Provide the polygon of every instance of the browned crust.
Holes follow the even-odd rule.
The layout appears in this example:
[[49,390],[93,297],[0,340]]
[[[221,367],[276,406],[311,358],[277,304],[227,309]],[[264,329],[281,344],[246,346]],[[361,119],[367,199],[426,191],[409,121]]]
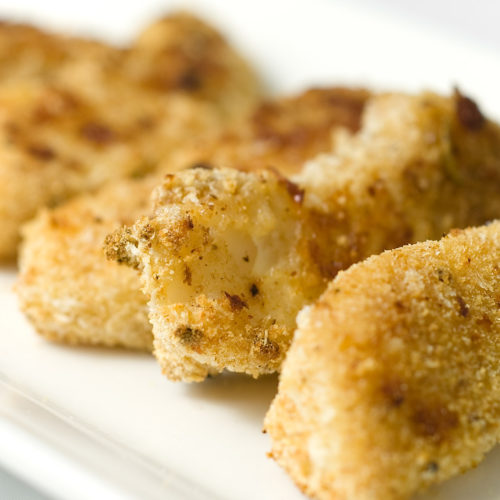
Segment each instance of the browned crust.
[[406,499],[416,492],[475,466],[500,438],[498,398],[498,360],[500,353],[495,340],[500,333],[500,310],[498,306],[500,291],[500,221],[487,226],[455,232],[438,242],[427,242],[401,248],[369,259],[338,275],[318,301],[300,314],[295,339],[283,367],[278,394],[266,418],[266,428],[273,442],[273,456],[312,497],[322,499]]
[[148,319],[146,304],[147,299],[140,290],[140,281],[135,271],[105,259],[102,247],[105,235],[121,225],[129,223],[139,215],[149,209],[149,194],[157,181],[151,177],[139,180],[129,180],[120,182],[101,190],[98,194],[81,196],[55,209],[42,211],[34,220],[24,227],[24,243],[21,249],[19,263],[20,271],[16,289],[21,308],[38,332],[49,340],[73,344],[116,346],[152,351],[152,334]]
[[268,101],[261,104],[248,120],[222,134],[216,141],[199,146],[180,160],[185,168],[193,165],[224,166],[246,171],[268,168],[273,168],[286,176],[299,172],[306,161],[311,159],[320,153],[330,151],[333,146],[333,133],[342,127],[353,133],[358,130],[363,109],[370,94],[367,90],[331,87],[311,89],[297,95]]
[[151,91],[163,93],[177,92],[218,103],[230,114],[234,114],[234,106],[239,104],[238,114],[244,115],[256,102],[259,92],[253,72],[244,60],[230,47],[229,43],[221,33],[189,12],[182,11],[172,15],[166,16],[154,22],[138,36],[126,61],[126,69],[134,78]]
[[[0,245],[0,260],[14,258],[19,237],[19,226],[44,206],[54,206],[82,192],[93,191],[108,182],[127,177],[140,177],[155,170],[162,160],[169,165],[181,149],[205,136],[217,134],[227,124],[241,119],[254,107],[259,97],[260,89],[255,76],[247,64],[214,29],[190,14],[174,13],[149,26],[131,46],[121,49],[97,42],[48,33],[29,26],[0,24],[0,166],[0,218],[4,232]],[[151,86],[150,72],[161,71],[175,79],[188,67],[195,67],[202,87],[171,85]],[[214,40],[209,44],[201,43],[205,38]]]
[[[142,270],[145,288],[152,297],[151,308],[156,340],[155,351],[167,375],[173,379],[200,380],[212,369],[242,371],[255,376],[278,369],[292,338],[296,313],[306,304],[316,299],[330,280],[340,271],[371,255],[412,242],[439,237],[451,227],[480,223],[500,215],[500,128],[487,120],[480,130],[471,130],[463,124],[457,113],[457,96],[448,99],[427,92],[417,96],[394,94],[373,97],[367,104],[361,133],[352,135],[339,135],[335,153],[321,155],[307,163],[305,169],[288,184],[280,174],[267,170],[257,173],[245,173],[227,169],[189,169],[168,177],[156,191],[156,209],[150,217],[139,220],[129,230],[136,242],[123,249]],[[193,355],[171,335],[177,323],[201,330],[209,340]],[[140,236],[145,226],[152,226],[154,237],[142,241]],[[226,294],[239,297],[246,306],[236,307]],[[259,294],[252,297],[251,284],[258,286]],[[279,346],[261,349],[270,340]],[[269,354],[268,362],[262,363],[262,352]],[[191,279],[186,280],[186,265]]]

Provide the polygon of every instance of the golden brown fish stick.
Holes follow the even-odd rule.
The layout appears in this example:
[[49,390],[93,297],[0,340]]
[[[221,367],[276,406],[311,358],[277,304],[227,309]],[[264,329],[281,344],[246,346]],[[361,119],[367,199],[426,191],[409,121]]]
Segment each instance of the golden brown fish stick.
[[[26,42],[15,45],[13,53],[0,54],[13,69],[13,75],[0,83],[0,219],[4,233],[0,243],[0,259],[13,258],[19,238],[19,226],[43,206],[53,206],[79,193],[94,190],[109,181],[124,177],[142,175],[155,169],[160,161],[170,162],[179,149],[200,139],[202,135],[216,134],[224,126],[243,117],[256,102],[258,91],[256,78],[243,60],[214,30],[192,16],[181,14],[171,16],[149,29],[161,36],[165,30],[169,36],[153,47],[164,50],[161,67],[180,78],[188,68],[196,68],[201,87],[183,87],[173,83],[160,88],[151,88],[146,78],[134,65],[134,59],[147,55],[148,45],[144,48],[140,39],[129,51],[111,50],[97,44],[97,54],[93,43],[69,39],[67,47],[58,49],[65,39],[27,29]],[[187,49],[206,32],[218,41],[197,51]],[[234,90],[225,97],[223,89],[226,85]],[[212,64],[214,58],[222,59],[219,67]],[[244,87],[237,89],[243,74],[245,82]],[[27,67],[36,60],[40,67]],[[153,66],[156,52],[148,60]],[[217,82],[218,88],[211,86],[212,79]],[[148,29],[142,36],[147,38]]]
[[120,108],[98,106],[62,88],[35,84],[18,85],[0,88],[0,217],[3,233],[0,242],[0,258],[11,258],[15,255],[20,225],[35,214],[37,209],[43,206],[53,206],[81,192],[94,190],[108,182],[123,178],[143,175],[155,169],[159,160],[175,154],[181,145],[192,141],[193,135],[211,131],[221,125],[216,113],[206,104],[175,95],[162,97],[162,107],[157,99],[141,98],[136,94],[130,97],[136,100]]
[[[45,211],[24,229],[24,242],[20,256],[20,276],[17,288],[21,306],[37,330],[47,338],[76,343],[89,343],[144,348],[151,347],[151,328],[147,316],[145,296],[141,295],[139,278],[135,271],[106,260],[102,248],[106,234],[126,223],[132,223],[142,210],[147,213],[146,208],[154,182],[151,178],[139,181],[122,181],[103,188],[95,196],[85,196],[49,211]],[[221,150],[239,166],[244,164],[247,169],[258,168],[262,165],[260,126],[254,127],[255,116],[264,114],[267,118],[266,132],[274,137],[286,137],[296,130],[309,139],[305,142],[279,142],[279,148],[271,147],[273,162],[286,172],[297,169],[297,158],[306,157],[307,152],[322,146],[326,152],[330,147],[330,136],[335,128],[359,122],[359,103],[367,92],[335,88],[310,91],[295,97],[276,100],[262,105],[251,118],[237,127],[232,127],[235,140],[228,144],[226,132],[212,144],[211,153],[218,154]],[[183,161],[164,163],[165,169],[190,165],[194,158],[187,160],[188,154]],[[206,162],[216,160],[211,156],[204,156]]]
[[[40,82],[63,83],[62,79],[66,84],[73,83],[77,89],[82,83],[79,79],[86,70],[89,74],[87,80],[98,75],[102,78],[116,76],[122,66],[127,55],[126,50],[93,40],[51,33],[26,24],[18,24],[4,21],[0,23],[0,84],[8,84],[18,82]],[[70,76],[72,72],[76,72],[75,77]]]
[[218,104],[221,111],[230,116],[244,114],[244,108],[249,112],[260,97],[260,88],[252,70],[247,63],[215,29],[189,12],[180,11],[169,14],[153,22],[140,33],[130,46],[116,47],[98,41],[48,32],[30,25],[5,22],[0,23],[0,84],[36,82],[62,86],[86,97],[118,101],[122,90],[128,91],[131,85],[153,95],[177,93]]
[[338,140],[335,153],[322,155],[309,162],[293,183],[273,172],[247,173],[222,170],[197,169],[169,176],[156,192],[156,207],[152,216],[139,219],[134,226],[117,233],[107,241],[110,257],[140,268],[145,289],[150,297],[149,307],[155,340],[155,352],[167,376],[174,380],[200,381],[208,374],[226,369],[256,375],[279,370],[292,338],[296,315],[303,306],[315,300],[339,271],[370,255],[411,242],[439,237],[452,227],[480,223],[500,215],[500,127],[484,118],[473,102],[457,93],[452,99],[426,93],[418,96],[386,95],[372,98],[367,105],[359,133]]
[[289,340],[288,328],[293,327],[296,313],[303,303],[313,301],[323,289],[323,283],[314,266],[304,258],[304,245],[307,252],[306,230],[301,208],[290,195],[286,185],[277,174],[267,171],[255,175],[231,169],[208,170],[197,168],[167,176],[161,188],[156,191],[157,207],[152,217],[143,217],[131,228],[126,228],[107,238],[107,255],[120,262],[141,267],[144,290],[150,298],[149,307],[155,340],[155,352],[167,376],[174,380],[202,380],[210,373],[215,373],[225,368],[235,371],[246,371],[254,375],[276,371]]
[[227,119],[240,118],[252,110],[260,99],[262,90],[253,70],[237,51],[217,30],[190,13],[181,11],[164,17],[154,22],[141,33],[134,42],[125,63],[125,73],[149,92],[162,94],[166,92],[184,94],[197,99],[215,104],[219,112]]
[[149,209],[149,194],[158,180],[150,177],[142,180],[124,180],[111,185],[92,195],[83,195],[53,210],[44,209],[36,218],[23,227],[23,235],[26,241],[20,252],[20,274],[16,287],[21,307],[40,334],[52,340],[74,344],[121,346],[137,349],[152,350],[152,334],[147,315],[146,297],[140,290],[140,280],[135,271],[105,260],[102,247],[105,236],[119,224],[130,222]]
[[317,499],[402,500],[417,492],[477,465],[500,438],[500,379],[498,367],[500,362],[500,266],[500,221],[486,226],[453,232],[440,241],[415,244],[372,257],[339,274],[319,300],[299,313],[297,330],[283,367],[278,393],[267,415],[265,425],[272,438],[272,454],[305,493]]
[[179,161],[186,165],[224,166],[246,171],[254,171],[260,168],[275,168],[283,175],[293,175],[300,171],[306,162],[320,153],[331,151],[334,146],[333,132],[342,127],[353,133],[359,129],[362,112],[371,93],[363,89],[354,89],[338,87],[313,88],[295,96],[265,101],[244,121],[238,126],[230,128],[214,141],[207,141],[203,144],[197,144],[196,148],[180,156]]

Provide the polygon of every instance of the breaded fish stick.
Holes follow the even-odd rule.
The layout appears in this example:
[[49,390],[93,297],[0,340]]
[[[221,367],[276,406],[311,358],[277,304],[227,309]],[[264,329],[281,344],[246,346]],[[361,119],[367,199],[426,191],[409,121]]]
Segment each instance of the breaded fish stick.
[[500,221],[487,226],[453,232],[440,241],[415,244],[372,257],[339,274],[319,300],[299,313],[297,331],[283,367],[278,393],[267,415],[265,425],[272,438],[272,454],[305,493],[318,499],[400,500],[477,465],[500,438],[500,343]]
[[1,85],[21,82],[63,84],[85,92],[88,84],[95,84],[99,79],[99,86],[104,79],[113,79],[119,76],[124,63],[128,56],[126,50],[93,40],[50,33],[26,24],[19,24],[2,21],[0,25],[0,79]]
[[149,307],[155,341],[155,352],[166,375],[173,380],[200,381],[208,374],[227,369],[256,376],[279,370],[292,338],[296,315],[303,306],[314,301],[338,272],[373,254],[411,242],[439,237],[449,229],[483,222],[500,215],[500,127],[486,119],[472,101],[457,93],[450,99],[427,93],[418,96],[388,95],[375,97],[367,104],[360,132],[340,141],[335,153],[322,155],[308,163],[293,183],[273,172],[252,173],[198,169],[169,176],[156,192],[156,207],[152,216],[140,218],[133,226],[116,233],[108,239],[108,256],[140,268],[145,291],[150,296]]
[[145,295],[141,292],[140,279],[133,270],[105,260],[102,247],[105,236],[120,224],[131,223],[135,218],[149,211],[149,196],[158,179],[151,177],[141,180],[123,180],[104,188],[95,194],[82,195],[53,210],[44,209],[36,218],[23,227],[23,233],[26,240],[20,250],[20,274],[16,286],[21,308],[40,334],[51,340],[73,344],[123,346],[134,349],[152,350],[152,332],[148,320]]
[[[220,125],[214,111],[207,106],[179,96],[162,97],[164,109],[158,108],[158,100],[141,99],[135,94],[129,97],[136,100],[133,106],[126,106],[119,109],[97,106],[60,87],[50,87],[36,84],[0,88],[0,218],[3,233],[0,242],[0,259],[14,258],[19,237],[19,226],[33,216],[39,207],[56,205],[79,193],[94,190],[106,183],[125,177],[142,176],[155,169],[159,160],[175,153],[179,146],[192,140],[190,134],[212,129]],[[149,123],[142,122],[141,118],[154,120],[155,130],[149,130]]]
[[370,94],[367,90],[336,87],[330,88],[314,88],[294,96],[265,101],[252,113],[250,117],[238,126],[229,128],[215,140],[206,141],[193,149],[184,151],[178,159],[182,166],[193,165],[228,167],[246,171],[254,171],[258,169],[273,168],[279,171],[282,175],[289,176],[301,171],[305,162],[324,152],[330,152],[334,147],[333,133],[342,127],[353,133],[359,129],[362,112]]
[[130,87],[157,96],[174,93],[187,96],[217,104],[220,111],[231,117],[235,114],[239,117],[252,109],[260,97],[260,87],[252,70],[244,60],[214,28],[188,12],[179,11],[165,16],[148,25],[128,47],[114,47],[98,41],[47,32],[30,25],[1,22],[0,27],[0,85],[16,83],[42,83],[63,87],[93,101],[120,102],[122,91],[130,92]]
[[205,22],[188,12],[181,11],[164,17],[154,22],[138,35],[126,57],[124,71],[129,78],[153,94],[176,93],[213,104],[226,121],[246,117],[255,107],[262,97],[262,88],[252,68],[222,34]]
[[[172,161],[179,148],[195,143],[203,135],[217,134],[223,126],[241,119],[256,102],[258,91],[256,79],[249,68],[224,40],[205,24],[188,15],[174,15],[151,27],[154,37],[147,30],[134,47],[127,51],[111,50],[101,57],[101,52],[94,56],[94,44],[69,40],[67,49],[56,49],[64,40],[39,33],[26,36],[26,42],[12,53],[6,64],[13,67],[13,74],[0,81],[0,219],[3,232],[0,241],[0,260],[15,257],[20,225],[33,216],[39,207],[56,205],[79,193],[95,190],[107,182],[126,177],[141,176],[156,169],[160,161]],[[153,52],[149,58],[151,64],[162,49],[161,64],[154,70],[167,72],[170,66],[169,78],[174,78],[162,88],[152,88],[149,79],[143,73],[147,68],[144,62],[138,71],[134,59],[145,56],[150,46]],[[183,79],[188,71],[196,72],[198,84],[186,86]],[[191,46],[206,38],[213,41],[196,51]],[[225,100],[223,89],[227,87],[232,89]],[[45,43],[31,47],[39,37]],[[237,86],[244,76],[244,86],[238,91]],[[213,65],[213,58],[221,59],[219,65]],[[30,61],[37,61],[38,67],[29,66]],[[76,48],[81,46],[81,59]]]
[[[149,195],[154,185],[161,182],[159,177],[135,181],[122,181],[103,188],[96,195],[86,195],[52,210],[43,211],[36,219],[24,228],[24,241],[20,255],[20,273],[17,289],[21,307],[39,332],[50,339],[66,342],[99,344],[151,349],[152,343],[151,327],[148,321],[145,296],[140,292],[140,279],[135,271],[105,259],[102,247],[106,235],[124,224],[131,224],[138,216],[149,212]],[[197,163],[217,163],[222,156],[239,168],[258,169],[266,158],[285,172],[295,171],[303,158],[331,148],[332,131],[346,125],[354,130],[359,124],[362,104],[368,93],[364,91],[331,88],[305,92],[298,96],[270,101],[260,106],[251,117],[222,135],[205,148],[201,148],[201,157],[180,154],[179,162],[164,162],[165,170],[184,167]],[[305,140],[296,140],[298,133]]]

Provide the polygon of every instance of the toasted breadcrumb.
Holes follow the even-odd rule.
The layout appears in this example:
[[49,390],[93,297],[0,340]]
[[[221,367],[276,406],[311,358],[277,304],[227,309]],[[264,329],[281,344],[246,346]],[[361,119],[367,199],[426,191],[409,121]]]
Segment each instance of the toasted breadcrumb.
[[[34,215],[40,206],[54,206],[81,192],[94,190],[106,183],[122,177],[142,176],[155,169],[159,159],[175,153],[177,147],[190,140],[194,131],[202,132],[218,126],[218,121],[211,110],[186,98],[173,96],[164,98],[165,109],[155,109],[158,103],[135,100],[138,107],[133,114],[131,109],[107,109],[95,106],[61,88],[19,84],[10,88],[2,87],[0,91],[0,215],[3,233],[0,242],[0,257],[6,259],[14,256],[19,238],[19,226]],[[146,116],[166,122],[155,131],[149,130],[146,134],[139,118]]]
[[298,254],[291,257],[289,250],[303,244],[302,207],[290,195],[286,185],[277,174],[270,172],[252,175],[229,169],[206,170],[198,168],[167,177],[156,194],[158,207],[154,217],[142,217],[132,229],[126,229],[109,237],[107,241],[108,256],[134,267],[142,266],[145,291],[150,297],[150,316],[155,337],[155,353],[168,377],[174,380],[201,380],[209,373],[228,368],[238,372],[243,367],[255,376],[276,371],[280,365],[289,341],[288,329],[293,329],[296,311],[302,303],[312,301],[323,289],[323,282],[312,264]]
[[32,221],[24,226],[23,235],[26,242],[21,248],[19,265],[21,270],[16,287],[20,306],[40,334],[51,340],[73,344],[119,346],[147,350],[152,350],[152,335],[147,315],[146,298],[142,292],[139,278],[133,270],[105,260],[102,247],[105,236],[120,224],[130,223],[138,216],[148,211],[149,194],[157,180],[151,177],[141,180],[130,180],[118,182],[94,195],[83,195],[54,210],[45,209]]
[[371,93],[365,90],[336,87],[311,89],[295,96],[265,101],[245,120],[238,126],[228,129],[214,140],[199,144],[192,150],[186,150],[177,159],[183,166],[200,165],[236,168],[240,170],[249,171],[266,168],[273,168],[287,176],[300,172],[305,162],[324,152],[330,152],[334,146],[334,132],[343,127],[353,133],[359,129],[363,108]]
[[441,241],[415,244],[375,256],[339,274],[319,300],[299,314],[297,331],[283,367],[278,393],[267,415],[265,425],[272,439],[272,455],[306,494],[319,499],[400,500],[477,465],[500,438],[499,380],[500,290],[500,221],[480,228],[454,231]]
[[[0,59],[8,70],[0,71],[0,216],[3,232],[0,242],[0,260],[15,257],[20,225],[33,216],[39,207],[56,205],[79,193],[94,190],[106,183],[124,177],[141,176],[156,169],[160,161],[170,162],[180,148],[195,142],[204,134],[218,133],[223,126],[244,116],[256,103],[259,92],[256,78],[246,64],[214,30],[192,16],[185,14],[174,14],[149,28],[129,50],[115,49],[98,43],[46,34],[29,27],[0,25]],[[148,69],[162,74],[166,73],[175,80],[152,88],[147,73]],[[179,84],[186,71],[195,71],[201,84],[195,88]],[[213,42],[199,45],[205,37]],[[9,45],[10,35],[13,40],[13,50]]]
[[308,163],[292,182],[272,172],[246,173],[223,170],[196,169],[169,176],[156,192],[156,208],[152,216],[143,218],[109,239],[109,256],[140,268],[145,289],[150,297],[149,305],[155,340],[155,352],[166,375],[173,380],[200,381],[210,372],[228,369],[256,376],[278,370],[291,341],[297,311],[318,297],[332,278],[341,270],[370,255],[411,242],[439,237],[450,228],[482,223],[500,215],[500,127],[482,117],[481,127],[472,126],[460,115],[464,97],[457,93],[451,99],[426,93],[417,96],[387,95],[373,97],[367,105],[360,131],[355,135],[338,138],[336,153],[322,155]]
[[218,31],[189,12],[178,12],[155,21],[142,32],[135,41],[125,63],[125,73],[143,87],[153,93],[177,93],[214,104],[225,120],[239,119],[251,111],[260,100],[262,90],[252,68]]
[[226,113],[226,117],[241,116],[252,109],[260,97],[261,90],[254,73],[248,64],[214,28],[188,12],[180,11],[165,16],[148,25],[128,47],[114,47],[98,41],[47,32],[30,25],[0,22],[0,85],[16,83],[40,83],[60,86],[94,101],[114,99],[117,103],[121,98],[121,91],[129,93],[131,89],[153,96],[159,96],[173,93],[216,104],[220,112]]
[[[103,188],[94,196],[84,196],[79,200],[45,212],[25,229],[20,261],[20,277],[17,288],[21,306],[37,330],[48,338],[75,343],[96,343],[129,347],[148,347],[151,343],[151,327],[147,318],[145,298],[137,296],[140,285],[138,275],[134,281],[130,269],[105,260],[102,247],[106,234],[141,215],[139,208],[147,205],[153,180],[147,179],[136,183],[128,181],[118,182]],[[345,125],[354,130],[359,121],[360,110],[366,91],[331,88],[308,91],[295,97],[266,102],[250,117],[237,126],[231,126],[231,133],[223,132],[204,152],[214,156],[203,156],[205,168],[223,155],[236,166],[256,170],[263,165],[263,158],[272,158],[273,164],[285,172],[295,171],[299,163],[308,153],[330,150],[332,131]],[[165,161],[161,167],[169,170],[192,165],[194,157],[188,162],[180,149],[179,161]],[[67,231],[67,225],[54,225],[49,222],[53,219],[71,220],[71,231]],[[263,131],[274,138],[262,154]],[[257,285],[252,283],[250,293],[257,302],[259,291]],[[265,344],[262,349],[276,357],[277,353]],[[123,310],[128,308],[133,311],[134,323]],[[299,135],[305,139],[299,142],[285,138]],[[269,363],[269,355],[264,355],[262,363]],[[68,317],[77,318],[77,326],[71,321]],[[141,306],[144,310],[142,314],[137,313]],[[87,279],[92,275],[92,285]],[[118,262],[123,258],[116,254]],[[228,134],[234,139],[228,141]]]
[[[0,84],[28,83],[44,83],[63,84],[72,86],[74,90],[78,89],[86,92],[86,85],[81,85],[90,82],[95,83],[99,80],[119,78],[122,66],[127,56],[126,50],[93,40],[66,36],[47,32],[33,26],[2,21],[0,25]],[[88,76],[82,82],[80,77],[85,77],[86,72]]]

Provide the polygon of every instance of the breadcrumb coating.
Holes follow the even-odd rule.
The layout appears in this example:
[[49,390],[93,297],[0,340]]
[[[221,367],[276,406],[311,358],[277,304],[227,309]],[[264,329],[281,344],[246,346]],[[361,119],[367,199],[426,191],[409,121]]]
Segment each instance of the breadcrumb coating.
[[[50,33],[26,24],[18,24],[2,20],[0,24],[0,84],[28,83],[46,83],[71,85],[74,90],[78,89],[85,92],[87,87],[81,84],[90,81],[95,83],[99,79],[112,79],[119,78],[121,68],[127,56],[126,50],[93,40]],[[88,78],[84,75],[88,71]]]
[[47,32],[30,25],[0,21],[0,84],[25,83],[42,83],[61,86],[93,100],[121,100],[121,91],[142,90],[147,94],[159,96],[173,93],[217,104],[219,111],[231,117],[235,114],[239,117],[252,110],[261,93],[260,86],[251,67],[220,33],[199,18],[186,11],[178,11],[165,16],[151,23],[126,47],[116,47],[94,40]]
[[120,224],[130,223],[137,217],[149,210],[149,194],[158,180],[151,176],[141,180],[125,180],[115,183],[93,195],[83,195],[53,210],[44,209],[36,218],[23,227],[23,235],[25,242],[21,247],[19,263],[20,272],[16,288],[21,308],[40,334],[51,340],[73,344],[119,346],[147,350],[152,350],[152,334],[147,315],[146,298],[142,292],[139,278],[133,270],[104,259],[102,247],[105,236]]
[[300,312],[297,331],[282,370],[278,393],[266,417],[265,426],[272,439],[272,455],[306,494],[318,499],[400,500],[477,465],[500,438],[499,378],[498,371],[500,351],[497,339],[500,334],[500,221],[486,226],[452,232],[441,241],[415,244],[374,256],[338,275],[317,302]]
[[166,16],[152,23],[136,39],[126,60],[125,73],[150,92],[162,94],[166,92],[181,94],[216,105],[218,112],[227,120],[240,119],[252,111],[261,98],[262,90],[253,70],[243,58],[218,31],[190,13],[181,11],[173,15]]
[[183,166],[199,165],[236,168],[245,171],[268,168],[275,168],[283,175],[289,176],[300,172],[305,162],[324,152],[330,152],[334,147],[334,132],[342,127],[353,133],[359,129],[362,112],[370,94],[367,90],[338,87],[312,88],[298,95],[265,101],[245,120],[240,124],[227,130],[214,140],[199,144],[192,150],[187,150],[178,157]]
[[56,205],[81,192],[94,190],[106,183],[124,177],[142,176],[155,169],[159,160],[170,154],[175,155],[177,148],[192,140],[192,134],[200,134],[219,125],[217,117],[208,107],[184,97],[172,96],[164,98],[165,107],[160,109],[156,100],[140,101],[134,93],[136,107],[106,108],[94,105],[61,88],[20,84],[10,88],[0,88],[0,215],[3,231],[0,243],[0,258],[14,257],[19,237],[19,226],[34,215],[39,207]]
[[[107,240],[107,256],[135,267],[140,264],[143,269],[143,283],[146,294],[151,297],[149,305],[155,340],[155,353],[168,377],[174,380],[202,380],[207,374],[227,368],[236,371],[244,367],[254,375],[277,371],[283,357],[283,349],[288,346],[288,329],[293,329],[296,311],[301,305],[314,299],[323,288],[323,282],[315,271],[314,265],[299,255],[282,255],[282,251],[302,246],[301,251],[307,251],[301,206],[290,194],[287,185],[278,174],[266,171],[252,176],[232,169],[210,170],[197,168],[166,177],[162,187],[156,193],[157,208],[154,217],[141,217],[134,227],[111,235]],[[273,307],[273,317],[268,312],[279,296],[280,307]]]
[[[56,205],[79,193],[94,190],[106,183],[121,178],[143,175],[156,169],[160,161],[172,161],[179,149],[195,142],[203,135],[215,134],[233,120],[237,121],[256,104],[259,88],[255,77],[247,65],[214,30],[192,16],[185,14],[174,14],[153,25],[128,49],[115,49],[98,43],[46,34],[33,28],[18,26],[0,26],[0,59],[8,70],[0,70],[0,215],[3,233],[0,243],[0,260],[15,257],[20,225],[33,216],[39,207]],[[174,81],[152,88],[146,74],[149,64],[154,65],[154,71],[169,72]],[[188,70],[196,71],[200,86],[183,86],[178,82]],[[196,49],[205,36],[216,40]],[[13,48],[8,44],[12,34]],[[137,59],[143,62],[137,69]]]
[[474,103],[457,92],[451,99],[427,93],[416,96],[394,94],[373,97],[367,104],[359,133],[338,138],[336,151],[311,160],[293,182],[272,172],[248,173],[200,168],[169,176],[156,192],[156,207],[152,216],[140,218],[133,226],[120,231],[108,239],[108,256],[140,268],[145,291],[150,297],[149,307],[155,340],[155,352],[166,375],[173,380],[200,381],[208,374],[228,369],[256,376],[278,370],[290,343],[299,309],[315,300],[339,271],[373,254],[419,240],[436,239],[451,228],[479,224],[500,215],[500,127],[484,118]]
[[[115,182],[103,188],[94,196],[85,196],[42,214],[24,230],[24,241],[20,256],[20,277],[17,288],[21,306],[37,330],[48,338],[63,341],[146,348],[151,345],[151,330],[146,311],[146,299],[138,295],[140,284],[138,276],[128,268],[106,261],[102,249],[105,236],[126,222],[131,223],[140,215],[138,207],[146,206],[154,180]],[[228,132],[223,132],[211,145],[210,156],[204,156],[204,164],[216,162],[225,153],[236,166],[257,170],[262,164],[264,155],[285,171],[296,170],[299,160],[309,152],[322,147],[328,150],[333,129],[348,125],[353,129],[359,121],[361,101],[368,92],[353,90],[332,88],[308,91],[297,96],[268,102],[259,107],[255,114],[238,126],[231,128],[234,141],[228,142]],[[168,170],[191,165],[195,158],[189,160],[179,151],[179,162],[164,162],[163,167]],[[264,131],[277,139],[262,153],[261,141]],[[66,225],[51,224],[52,219],[71,221],[69,232]],[[287,140],[297,134],[307,139],[303,141]],[[256,125],[256,116],[267,117],[259,120],[267,125]],[[131,321],[125,309],[130,309],[135,320]],[[137,313],[142,306],[143,312]]]

